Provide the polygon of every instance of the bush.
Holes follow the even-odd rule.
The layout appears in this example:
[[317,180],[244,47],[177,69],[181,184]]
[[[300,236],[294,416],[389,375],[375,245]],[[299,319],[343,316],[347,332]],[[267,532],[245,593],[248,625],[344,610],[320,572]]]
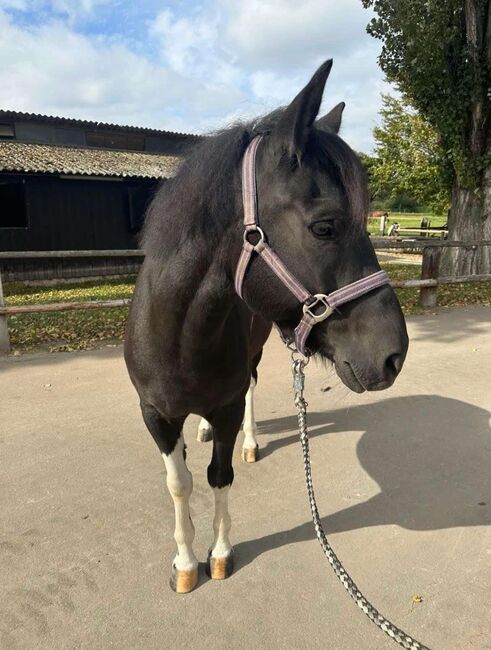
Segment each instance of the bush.
[[400,212],[419,212],[419,207],[417,201],[411,197],[407,195],[401,195],[389,200],[388,205],[389,210]]

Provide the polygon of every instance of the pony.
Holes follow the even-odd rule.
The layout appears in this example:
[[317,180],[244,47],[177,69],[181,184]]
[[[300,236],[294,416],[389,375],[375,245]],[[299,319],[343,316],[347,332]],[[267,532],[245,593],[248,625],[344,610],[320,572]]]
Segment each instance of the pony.
[[[174,502],[176,555],[172,564],[170,584],[177,593],[188,593],[198,584],[198,560],[193,552],[194,529],[188,506],[194,482],[186,464],[186,450],[182,433],[183,423],[190,412],[205,418],[211,426],[213,442],[207,478],[214,495],[213,539],[207,560],[207,573],[214,579],[225,579],[233,572],[233,550],[230,540],[231,519],[228,510],[229,493],[234,477],[231,454],[243,419],[247,392],[269,330],[266,326],[261,337],[251,324],[255,315],[267,323],[274,323],[285,339],[290,339],[302,315],[302,306],[258,255],[254,256],[245,275],[240,298],[234,287],[234,276],[243,245],[242,158],[253,139],[262,135],[255,162],[258,219],[269,243],[307,290],[329,292],[381,270],[366,230],[369,198],[365,173],[357,155],[338,135],[344,103],[316,121],[332,60],[326,61],[288,106],[254,122],[235,125],[204,139],[186,158],[175,177],[167,182],[157,193],[147,212],[141,243],[146,255],[137,280],[127,324],[124,352],[129,375],[138,394],[143,420],[163,456],[167,474],[167,486]],[[393,383],[403,365],[409,343],[404,318],[394,290],[386,284],[334,310],[331,316],[314,326],[307,340],[310,353],[333,364],[342,382],[355,392],[386,389]]]

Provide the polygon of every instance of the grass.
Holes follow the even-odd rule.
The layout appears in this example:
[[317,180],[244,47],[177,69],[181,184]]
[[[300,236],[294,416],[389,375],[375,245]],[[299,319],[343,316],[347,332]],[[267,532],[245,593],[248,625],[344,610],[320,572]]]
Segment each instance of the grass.
[[[128,307],[104,309],[13,315],[8,320],[11,344],[15,350],[31,350],[37,348],[43,348],[52,351],[67,351],[93,348],[98,346],[102,341],[123,340]],[[103,282],[91,282],[45,287],[28,287],[14,283],[5,285],[5,301],[8,306],[51,303],[56,302],[71,302],[131,298],[134,287],[134,277]]]
[[[441,227],[445,224],[447,220],[445,216],[437,216],[430,214],[406,213],[389,212],[389,218],[386,227],[386,233],[392,223],[397,222],[400,224],[401,228],[419,228],[423,218],[429,219],[431,223],[431,227]],[[377,219],[368,223],[368,231],[374,235],[378,234],[381,220]]]
[[[18,351],[27,351],[35,349],[46,349],[50,351],[68,351],[86,349],[100,346],[102,342],[108,343],[121,341],[123,337],[128,308],[117,308],[34,314],[24,314],[9,317],[9,329],[12,347]],[[82,283],[50,287],[28,287],[13,283],[5,285],[6,304],[10,306],[41,303],[130,298],[134,288],[134,278],[113,281]],[[438,290],[438,302],[439,306],[491,305],[491,282],[441,286]],[[415,289],[398,289],[397,293],[405,314],[411,315],[424,313],[424,309],[419,306],[419,291]],[[382,265],[393,280],[417,279],[420,275],[420,268],[416,265],[391,263]]]

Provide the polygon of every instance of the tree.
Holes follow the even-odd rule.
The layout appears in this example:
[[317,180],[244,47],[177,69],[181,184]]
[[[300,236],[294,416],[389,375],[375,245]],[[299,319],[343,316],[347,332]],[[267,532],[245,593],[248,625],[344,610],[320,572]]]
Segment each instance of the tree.
[[[383,46],[379,62],[389,81],[393,81],[438,134],[452,178],[452,197],[449,221],[450,238],[457,240],[491,240],[491,109],[488,95],[491,79],[491,0],[362,0],[363,6],[373,8],[375,16],[367,27],[369,33],[382,41]],[[457,249],[453,256],[454,273],[491,273],[491,247],[482,247],[472,256],[464,249]]]
[[442,213],[448,210],[450,199],[449,184],[443,161],[444,155],[436,132],[408,103],[404,97],[399,99],[386,95],[382,96],[383,105],[381,110],[382,124],[374,129],[376,146],[374,159],[371,164],[370,171],[371,192],[376,196],[383,196],[390,200],[402,196],[409,196],[421,205],[429,205],[436,212]]

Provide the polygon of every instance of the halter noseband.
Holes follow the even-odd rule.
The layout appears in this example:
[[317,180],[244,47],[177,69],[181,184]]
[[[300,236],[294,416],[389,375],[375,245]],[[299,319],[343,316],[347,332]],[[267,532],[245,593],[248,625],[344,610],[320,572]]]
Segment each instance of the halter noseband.
[[[256,136],[250,143],[244,155],[242,166],[242,189],[244,213],[244,239],[242,251],[236,268],[235,287],[237,293],[243,299],[242,291],[245,275],[254,253],[258,254],[293,295],[299,300],[303,308],[303,316],[295,330],[294,343],[297,351],[308,357],[311,353],[306,347],[306,341],[314,325],[328,318],[338,306],[355,299],[379,287],[389,283],[389,278],[386,272],[382,270],[369,275],[328,294],[311,294],[288,269],[267,242],[264,232],[259,226],[257,214],[257,192],[255,166],[257,150],[263,136]],[[249,240],[254,236],[257,241],[253,243]]]

